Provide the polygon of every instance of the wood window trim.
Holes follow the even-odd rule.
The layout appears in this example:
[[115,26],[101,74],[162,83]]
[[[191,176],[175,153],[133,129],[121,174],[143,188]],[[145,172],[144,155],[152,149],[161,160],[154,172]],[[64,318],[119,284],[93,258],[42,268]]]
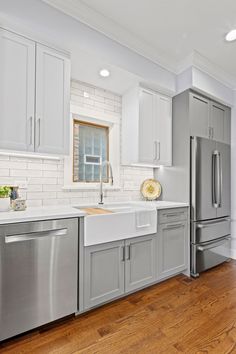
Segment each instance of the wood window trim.
[[[72,168],[73,182],[76,183],[87,183],[99,183],[99,181],[83,181],[75,180],[75,166],[74,162],[75,156],[75,145],[74,141],[75,133],[75,129],[76,125],[91,126],[91,127],[102,128],[106,130],[107,142],[107,159],[109,162],[109,126],[93,123],[86,121],[82,121],[77,119],[73,119],[73,154],[72,158],[73,158]],[[109,182],[109,178],[107,177],[106,181],[105,179],[104,182],[104,183],[108,183]],[[108,165],[107,168],[107,176],[108,176],[109,170]]]

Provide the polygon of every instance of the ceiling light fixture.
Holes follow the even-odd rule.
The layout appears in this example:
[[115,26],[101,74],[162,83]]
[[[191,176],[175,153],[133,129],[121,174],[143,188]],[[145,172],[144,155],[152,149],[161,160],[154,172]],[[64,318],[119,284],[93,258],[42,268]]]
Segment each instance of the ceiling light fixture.
[[105,78],[110,76],[110,71],[107,69],[101,69],[99,72],[100,76]]
[[228,41],[230,42],[236,40],[236,29],[232,29],[234,30],[229,31],[226,36],[225,38],[227,42]]

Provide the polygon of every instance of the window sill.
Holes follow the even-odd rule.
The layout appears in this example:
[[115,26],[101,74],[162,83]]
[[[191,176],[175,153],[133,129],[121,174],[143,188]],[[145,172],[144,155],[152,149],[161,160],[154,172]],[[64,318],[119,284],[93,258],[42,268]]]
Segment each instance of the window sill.
[[[62,187],[62,190],[67,191],[83,190],[84,191],[95,191],[99,190],[100,184],[96,183],[92,184],[94,183],[82,184],[84,183],[78,184],[77,183],[70,185],[66,185]],[[103,183],[103,190],[106,191],[118,191],[122,189],[120,188],[122,187],[114,185],[116,186],[107,185]]]

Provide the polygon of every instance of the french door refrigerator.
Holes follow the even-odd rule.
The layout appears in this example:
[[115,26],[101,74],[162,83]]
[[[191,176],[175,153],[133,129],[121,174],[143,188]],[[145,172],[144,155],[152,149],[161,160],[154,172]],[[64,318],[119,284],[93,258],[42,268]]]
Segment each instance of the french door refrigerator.
[[227,260],[227,250],[230,246],[230,145],[199,137],[191,137],[191,233],[191,276],[198,277],[200,272],[215,266]]

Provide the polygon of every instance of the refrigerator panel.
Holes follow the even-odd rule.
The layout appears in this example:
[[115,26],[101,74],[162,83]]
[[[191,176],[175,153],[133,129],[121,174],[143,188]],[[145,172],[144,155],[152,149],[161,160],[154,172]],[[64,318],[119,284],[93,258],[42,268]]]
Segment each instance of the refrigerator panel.
[[230,178],[231,170],[230,172],[231,158],[230,145],[229,145],[222,143],[217,142],[216,145],[216,149],[219,153],[219,197],[217,211],[217,217],[222,217],[229,216],[230,214],[230,206],[231,202],[230,197],[231,195],[230,190],[230,185],[231,181]]
[[217,217],[217,210],[214,201],[213,179],[214,155],[216,148],[216,142],[212,140],[207,139],[198,137],[192,137],[191,140],[191,219],[195,221],[200,220],[204,220],[213,219]]

